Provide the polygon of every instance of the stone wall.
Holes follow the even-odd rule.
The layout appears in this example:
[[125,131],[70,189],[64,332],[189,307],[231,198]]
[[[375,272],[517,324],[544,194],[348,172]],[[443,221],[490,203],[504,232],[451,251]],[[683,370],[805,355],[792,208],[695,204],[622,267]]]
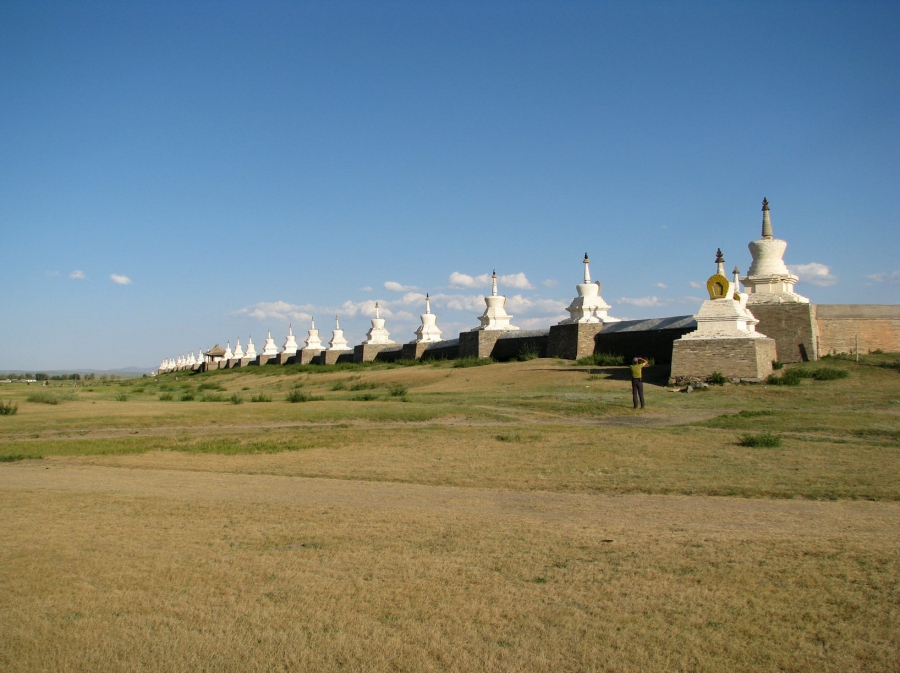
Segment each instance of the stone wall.
[[721,339],[689,339],[674,341],[672,353],[672,362],[670,378],[676,381],[687,380],[704,380],[714,372],[718,372],[729,378],[737,378],[755,380],[763,379],[773,371],[772,362],[776,355],[776,342],[771,338],[723,338]]
[[756,331],[776,341],[777,360],[786,363],[794,363],[818,359],[817,340],[817,329],[814,305],[794,303],[778,304],[761,304],[748,305],[749,310],[759,321]]
[[546,357],[548,349],[549,329],[544,330],[525,330],[503,331],[484,330],[459,333],[459,340],[458,357],[463,358],[467,357],[490,358],[500,361],[512,360],[527,352],[536,353],[538,357]]
[[432,359],[436,360],[449,359],[456,359],[459,355],[459,339],[453,339],[436,342],[410,343],[403,345],[402,354],[402,359]]
[[373,361],[378,361],[389,362],[402,358],[402,344],[361,344],[354,347],[353,351],[354,355],[353,361],[357,363]]
[[818,352],[821,356],[836,353],[856,353],[857,338],[860,352],[865,353],[879,349],[888,352],[900,352],[900,305],[815,305],[815,316],[818,332]]
[[672,362],[672,353],[673,343],[683,335],[696,330],[696,323],[692,316],[678,316],[672,318],[626,321],[605,324],[602,331],[594,337],[594,352],[621,355],[628,362],[635,357],[653,358],[656,364],[667,364]]
[[565,359],[576,360],[593,354],[595,347],[595,337],[603,328],[603,323],[578,323],[574,324],[552,325],[549,330],[547,357],[557,357]]

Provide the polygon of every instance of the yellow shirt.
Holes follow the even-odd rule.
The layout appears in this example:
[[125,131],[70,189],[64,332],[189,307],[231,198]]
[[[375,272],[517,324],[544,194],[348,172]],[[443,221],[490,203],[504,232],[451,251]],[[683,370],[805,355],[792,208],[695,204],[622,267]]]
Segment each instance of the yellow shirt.
[[642,378],[642,369],[644,366],[643,362],[638,364],[630,365],[632,376],[632,378],[637,379]]

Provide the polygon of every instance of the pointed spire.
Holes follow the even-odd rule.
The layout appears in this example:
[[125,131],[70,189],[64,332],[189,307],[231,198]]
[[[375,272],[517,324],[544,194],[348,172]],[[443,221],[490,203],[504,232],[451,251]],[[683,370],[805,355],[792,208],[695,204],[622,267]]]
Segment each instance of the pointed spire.
[[338,315],[336,315],[335,318],[335,329],[339,330],[340,328]]
[[375,309],[375,318],[378,319],[380,318],[379,311],[379,304],[376,300]]
[[496,270],[493,270],[492,279],[492,296],[498,296],[498,283],[497,279]]
[[739,293],[741,292],[740,280],[739,275],[739,268],[736,264],[733,270],[733,282],[735,291]]
[[428,293],[426,293],[426,314],[430,314],[431,313],[430,308],[430,297]]
[[584,258],[584,283],[590,283],[591,281],[589,266],[590,260],[586,251]]
[[292,329],[292,323],[290,323],[289,326],[289,336],[293,336]]
[[763,219],[762,228],[762,238],[773,238],[773,232],[770,220],[769,204],[766,198],[764,198],[762,204]]
[[314,330],[315,330],[315,325],[314,318],[315,317],[311,316],[311,329]]
[[724,276],[724,258],[720,247],[717,251],[716,261],[717,266],[717,273]]

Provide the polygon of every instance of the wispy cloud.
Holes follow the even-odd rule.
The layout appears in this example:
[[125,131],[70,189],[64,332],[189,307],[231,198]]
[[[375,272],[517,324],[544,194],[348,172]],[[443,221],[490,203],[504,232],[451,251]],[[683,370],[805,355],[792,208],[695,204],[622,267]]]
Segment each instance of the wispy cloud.
[[[491,274],[482,274],[477,276],[473,276],[454,271],[449,278],[449,283],[451,287],[458,288],[468,288],[485,287],[490,286],[492,279]],[[509,287],[517,289],[534,289],[534,287],[529,281],[524,273],[521,272],[516,274],[502,275],[498,277],[498,281],[501,286]]]
[[361,291],[367,292],[371,292],[373,289],[371,286],[361,287]]
[[667,285],[661,282],[654,284],[654,287],[661,289],[667,289],[668,287]]
[[[131,279],[127,276],[115,274],[111,274],[110,278],[115,284],[122,285],[128,285],[132,284]],[[71,275],[74,278],[78,276]],[[74,273],[81,273],[80,271]]]
[[82,279],[82,280],[86,278],[86,276],[83,271],[79,270],[75,270],[68,275],[72,279]]
[[547,279],[542,282],[543,286],[549,287],[551,288],[556,287],[559,285],[559,281],[558,281],[554,279]]
[[47,271],[45,272],[47,276],[59,276],[61,272],[57,271]]
[[619,302],[625,304],[641,307],[661,307],[676,304],[700,303],[704,300],[698,297],[688,296],[669,298],[662,298],[655,296],[648,296],[644,297],[634,298],[623,297],[619,298]]
[[832,274],[829,267],[823,264],[814,262],[806,264],[792,265],[788,267],[791,273],[796,275],[804,282],[819,286],[827,286],[834,285],[837,281],[837,277]]
[[878,283],[892,284],[900,282],[900,271],[889,272],[867,275],[866,277],[871,280]]
[[399,292],[406,292],[415,290],[419,289],[415,286],[409,285],[403,285],[398,282],[392,281],[388,281],[384,283],[384,288],[390,291]]
[[688,284],[690,287],[700,289],[705,287],[705,285],[699,282],[695,281],[689,281]]

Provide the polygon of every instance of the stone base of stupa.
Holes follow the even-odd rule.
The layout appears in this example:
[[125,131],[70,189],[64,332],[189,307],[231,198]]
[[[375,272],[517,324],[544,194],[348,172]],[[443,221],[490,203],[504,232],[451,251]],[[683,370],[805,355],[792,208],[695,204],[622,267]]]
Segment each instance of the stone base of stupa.
[[595,351],[595,343],[596,335],[600,333],[603,327],[603,323],[576,323],[552,325],[550,328],[548,344],[548,357],[557,357],[565,359],[575,360],[592,355]]
[[[353,360],[357,363],[374,361],[377,359],[391,360],[400,359],[402,348],[400,344],[393,343],[391,344],[362,344],[358,345],[353,348]],[[389,354],[394,357],[378,357],[382,352],[386,356]]]
[[269,355],[261,354],[256,357],[255,364],[259,366],[262,366],[275,359],[278,355]]
[[679,339],[674,342],[673,347],[670,381],[677,383],[685,381],[705,381],[713,372],[717,372],[730,379],[743,379],[751,381],[761,381],[773,372],[772,361],[776,359],[776,341],[770,338],[711,338],[709,339]]
[[323,351],[323,349],[304,349],[299,350],[296,362],[303,364],[311,364]]
[[808,303],[758,303],[750,305],[748,300],[748,307],[759,322],[756,326],[757,331],[775,340],[777,349],[777,360],[786,363],[793,363],[818,359],[817,346],[817,326],[815,306]]
[[276,355],[271,358],[268,362],[268,364],[276,364],[283,365],[292,363],[296,361],[299,350],[298,352],[292,353],[283,352]]
[[322,364],[329,365],[337,364],[339,362],[354,362],[354,352],[351,348],[346,350],[326,350],[322,352],[323,359],[322,360]]
[[507,332],[497,330],[480,330],[459,333],[459,347],[458,358],[474,357],[479,358],[486,358],[491,357],[495,345],[500,336]]

